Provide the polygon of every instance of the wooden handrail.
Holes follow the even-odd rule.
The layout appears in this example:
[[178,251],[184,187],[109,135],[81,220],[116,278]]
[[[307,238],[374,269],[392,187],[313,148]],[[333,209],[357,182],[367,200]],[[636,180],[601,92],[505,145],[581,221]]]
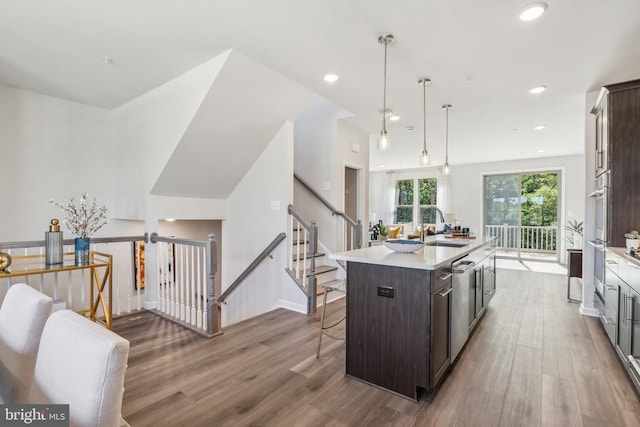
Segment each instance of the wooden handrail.
[[256,258],[238,277],[220,296],[215,302],[219,304],[224,303],[228,296],[245,280],[249,274],[255,270],[260,263],[265,260],[281,242],[286,239],[286,233],[280,233]]
[[305,188],[316,198],[331,211],[333,215],[341,216],[349,223],[354,227],[356,227],[358,223],[343,212],[334,207],[332,204],[325,199],[318,193],[308,184],[298,176],[294,173],[294,178]]
[[360,220],[355,220],[351,218],[343,212],[338,210],[329,202],[325,199],[318,193],[308,184],[303,180],[296,174],[294,174],[294,178],[316,198],[326,207],[332,212],[332,215],[341,216],[345,221],[345,222],[351,226],[355,233],[356,248],[362,248],[362,236],[363,232],[362,228],[362,224]]
[[[92,244],[106,243],[127,242],[129,241],[133,242],[140,241],[148,242],[148,234],[146,233],[141,236],[130,236],[108,237],[101,237],[97,238],[95,237],[89,238]],[[45,247],[45,240],[39,240],[37,241],[4,242],[0,243],[0,245],[4,249],[30,248],[35,247]],[[76,239],[64,239],[63,244],[66,245],[73,245]]]

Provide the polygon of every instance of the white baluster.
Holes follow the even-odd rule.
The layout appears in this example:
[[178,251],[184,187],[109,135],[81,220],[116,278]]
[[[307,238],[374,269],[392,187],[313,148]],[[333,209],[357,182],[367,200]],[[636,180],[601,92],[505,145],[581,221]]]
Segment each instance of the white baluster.
[[289,237],[288,254],[288,258],[289,270],[293,272],[293,243],[294,239],[293,228],[293,217],[290,213],[289,216]]
[[191,281],[192,277],[191,262],[191,248],[189,245],[185,245],[185,268],[186,272],[185,291],[186,296],[185,303],[185,319],[184,319],[187,323],[191,323],[191,312],[192,300]]
[[207,255],[207,252],[205,248],[203,248],[203,260],[201,269],[202,277],[202,293],[203,297],[202,298],[203,302],[202,319],[202,329],[206,330],[208,310],[207,297],[208,299],[208,290],[207,286],[208,282],[208,278],[206,270],[206,264],[205,260]]
[[185,303],[186,295],[186,288],[185,290],[186,282],[186,253],[184,245],[180,245],[181,249],[181,260],[182,274],[180,286],[181,293],[180,294],[180,320],[185,320],[185,309],[186,307]]
[[68,271],[67,288],[67,308],[72,309],[73,309],[73,303],[72,282],[72,278],[71,271]]
[[197,276],[196,284],[197,292],[197,299],[196,322],[196,328],[202,328],[202,313],[203,295],[201,291],[202,287],[201,268],[202,247],[197,247],[197,258],[196,262]]

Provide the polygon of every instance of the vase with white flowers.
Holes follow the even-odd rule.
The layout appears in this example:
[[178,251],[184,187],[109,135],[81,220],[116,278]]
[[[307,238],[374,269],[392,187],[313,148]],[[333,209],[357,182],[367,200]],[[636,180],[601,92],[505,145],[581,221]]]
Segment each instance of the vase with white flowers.
[[103,226],[108,223],[106,206],[98,206],[94,197],[93,203],[89,203],[88,198],[88,193],[83,193],[80,198],[79,204],[76,203],[75,198],[70,198],[69,202],[65,205],[55,202],[52,198],[48,201],[64,210],[66,215],[63,221],[69,231],[75,235],[75,265],[85,265],[89,264],[90,244],[90,237]]

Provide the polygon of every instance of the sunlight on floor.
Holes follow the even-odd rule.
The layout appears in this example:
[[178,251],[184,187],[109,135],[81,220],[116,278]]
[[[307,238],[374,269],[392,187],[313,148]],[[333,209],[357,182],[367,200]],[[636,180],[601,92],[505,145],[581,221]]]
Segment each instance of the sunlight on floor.
[[496,268],[523,270],[556,274],[566,275],[567,271],[566,266],[553,262],[542,262],[522,260],[504,259],[497,258],[496,261]]

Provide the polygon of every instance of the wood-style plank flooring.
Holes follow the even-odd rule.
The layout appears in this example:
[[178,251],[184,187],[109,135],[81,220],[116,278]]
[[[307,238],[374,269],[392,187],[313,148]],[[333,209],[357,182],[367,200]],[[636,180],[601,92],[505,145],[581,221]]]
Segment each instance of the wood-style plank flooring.
[[[320,359],[315,358],[320,314],[308,316],[281,309],[227,328],[222,336],[207,339],[148,312],[116,319],[113,329],[131,342],[123,405],[123,416],[133,426],[461,426],[640,426],[640,402],[597,318],[579,316],[577,304],[566,302],[566,276],[501,269],[497,272],[498,288],[487,312],[435,397],[414,403],[344,376],[345,342],[325,338]],[[340,317],[344,311],[344,299],[328,305],[329,320]]]

